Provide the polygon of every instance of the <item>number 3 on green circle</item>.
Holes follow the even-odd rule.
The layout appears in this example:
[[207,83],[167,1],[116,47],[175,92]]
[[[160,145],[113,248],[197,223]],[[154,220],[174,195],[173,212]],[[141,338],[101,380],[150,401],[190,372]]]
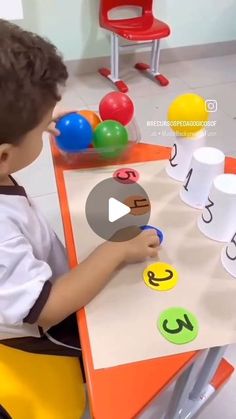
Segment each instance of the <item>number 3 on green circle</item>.
[[186,344],[192,341],[197,338],[199,328],[197,319],[192,313],[187,310],[183,308],[177,307],[173,307],[175,308],[170,308],[161,313],[157,323],[158,329],[165,339],[175,344],[179,345]]

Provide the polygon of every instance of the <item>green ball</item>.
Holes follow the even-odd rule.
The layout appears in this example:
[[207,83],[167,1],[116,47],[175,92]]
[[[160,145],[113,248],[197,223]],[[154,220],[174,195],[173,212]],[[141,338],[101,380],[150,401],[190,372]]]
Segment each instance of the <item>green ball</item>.
[[107,120],[99,124],[96,128],[94,132],[94,145],[97,150],[103,157],[108,158],[115,158],[122,154],[128,143],[128,131],[123,125],[116,121],[111,120]]

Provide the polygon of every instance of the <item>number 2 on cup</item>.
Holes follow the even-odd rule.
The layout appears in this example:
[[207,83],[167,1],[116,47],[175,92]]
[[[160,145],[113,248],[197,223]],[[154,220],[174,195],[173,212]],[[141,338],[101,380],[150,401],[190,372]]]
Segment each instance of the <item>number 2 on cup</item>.
[[175,158],[176,158],[178,153],[177,149],[177,145],[175,143],[173,146],[173,154],[169,161],[171,166],[174,167],[178,166],[178,163],[174,163]]

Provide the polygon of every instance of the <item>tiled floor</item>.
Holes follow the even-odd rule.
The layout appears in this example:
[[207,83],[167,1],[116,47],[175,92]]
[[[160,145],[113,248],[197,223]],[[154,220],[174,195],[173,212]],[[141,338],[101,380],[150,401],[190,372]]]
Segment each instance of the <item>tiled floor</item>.
[[[172,99],[179,94],[191,91],[199,93],[207,99],[217,100],[219,110],[212,114],[212,118],[217,121],[216,127],[208,138],[208,144],[219,147],[228,155],[236,156],[236,108],[235,104],[236,96],[236,55],[167,64],[162,67],[162,71],[170,78],[170,85],[164,89],[156,85],[150,80],[139,74],[136,70],[122,71],[122,76],[128,83],[130,87],[130,95],[134,99],[136,110],[136,119],[140,127],[143,141],[153,143],[171,145],[174,137],[168,129],[160,131],[147,126],[147,120],[165,120],[168,107]],[[40,207],[62,240],[64,240],[58,200],[50,150],[47,136],[45,136],[43,151],[37,162],[23,171],[18,173],[16,177],[27,189],[30,195]],[[95,74],[70,79],[61,104],[63,108],[71,109],[84,108],[97,109],[100,99],[113,88],[106,80]],[[235,394],[236,386],[236,374],[218,396],[200,415],[200,419],[236,419],[236,412]],[[168,400],[164,397],[156,403],[155,407],[145,415],[145,419],[157,419],[157,412],[164,409]],[[232,363],[236,365],[236,345],[229,347],[227,357]]]

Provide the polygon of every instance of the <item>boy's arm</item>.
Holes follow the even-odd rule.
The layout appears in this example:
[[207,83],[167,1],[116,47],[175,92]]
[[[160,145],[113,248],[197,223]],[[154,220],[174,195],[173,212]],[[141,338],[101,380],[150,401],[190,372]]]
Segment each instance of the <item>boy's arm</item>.
[[109,247],[104,245],[99,247],[84,261],[68,273],[58,279],[53,286],[48,299],[41,313],[37,322],[40,326],[46,329],[58,323],[88,303],[92,298],[98,294],[101,289],[105,286],[113,272],[117,269],[122,262],[122,256],[120,252],[109,251]]
[[141,261],[148,257],[157,257],[157,247],[159,243],[156,233],[151,231],[146,231],[129,241],[120,243],[108,242],[100,246],[84,261],[77,267],[57,280],[53,286],[47,301],[37,321],[42,328],[47,329],[61,321],[84,306],[97,295],[110,279],[114,271],[123,263],[131,263]]

